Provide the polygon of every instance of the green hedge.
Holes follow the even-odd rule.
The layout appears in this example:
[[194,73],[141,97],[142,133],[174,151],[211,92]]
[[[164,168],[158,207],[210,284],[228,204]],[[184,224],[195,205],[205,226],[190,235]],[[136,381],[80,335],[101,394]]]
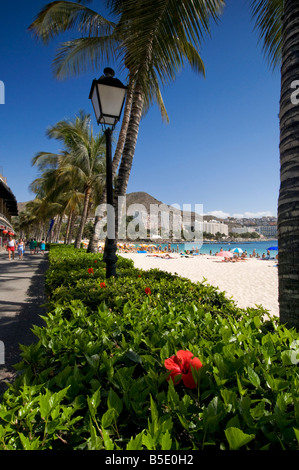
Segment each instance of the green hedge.
[[[16,381],[2,396],[0,404],[0,449],[64,449],[151,450],[256,449],[279,450],[298,449],[299,435],[299,334],[280,325],[277,319],[263,319],[266,312],[262,308],[242,310],[215,288],[156,270],[146,272],[134,268],[133,263],[120,257],[117,265],[118,277],[105,280],[105,266],[100,255],[91,254],[69,247],[58,246],[50,248],[49,257],[50,265],[46,277],[48,301],[44,327],[33,327],[39,342],[28,347],[22,346],[22,362],[16,366],[20,374]],[[182,381],[174,385],[164,365],[164,360],[174,355],[179,350],[189,350],[204,364],[194,376],[197,386],[193,389],[186,388]]]

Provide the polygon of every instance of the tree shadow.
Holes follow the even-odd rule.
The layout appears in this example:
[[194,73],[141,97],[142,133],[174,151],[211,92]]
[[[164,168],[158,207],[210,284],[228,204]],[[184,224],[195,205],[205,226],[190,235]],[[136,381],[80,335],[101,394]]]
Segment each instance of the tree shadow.
[[[46,313],[46,308],[42,306],[46,301],[45,288],[45,282],[44,275],[48,268],[48,261],[45,255],[45,259],[41,260],[40,264],[31,279],[29,288],[26,293],[26,302],[12,302],[2,301],[1,304],[4,304],[8,315],[1,314],[0,320],[1,340],[4,344],[5,348],[5,364],[0,366],[0,394],[4,392],[7,388],[6,382],[13,383],[17,373],[13,366],[21,360],[21,355],[20,345],[29,345],[39,340],[31,330],[34,325],[43,326],[45,321],[40,317]],[[15,315],[9,317],[9,312],[19,312]]]

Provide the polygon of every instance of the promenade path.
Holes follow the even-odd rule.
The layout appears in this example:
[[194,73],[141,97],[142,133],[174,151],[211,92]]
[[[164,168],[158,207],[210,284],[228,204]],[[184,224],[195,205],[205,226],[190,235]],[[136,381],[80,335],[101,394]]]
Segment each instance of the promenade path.
[[[0,395],[7,387],[6,382],[12,382],[16,376],[16,372],[13,366],[21,360],[21,351],[19,345],[28,345],[38,340],[31,330],[33,325],[43,325],[43,320],[39,317],[45,313],[45,308],[41,306],[46,301],[44,285],[44,275],[48,267],[47,255],[37,254],[31,255],[25,252],[23,260],[19,260],[17,253],[14,260],[8,260],[7,252],[0,252],[0,341],[2,357],[0,353]],[[4,361],[3,358],[3,345],[4,347]]]

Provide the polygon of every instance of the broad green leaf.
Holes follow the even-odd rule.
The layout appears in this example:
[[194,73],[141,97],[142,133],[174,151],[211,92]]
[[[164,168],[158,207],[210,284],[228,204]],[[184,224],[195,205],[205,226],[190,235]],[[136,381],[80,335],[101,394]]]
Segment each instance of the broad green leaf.
[[142,364],[142,360],[140,356],[135,352],[133,350],[129,350],[126,354],[127,357],[132,361],[137,363]]
[[113,423],[116,417],[116,411],[112,408],[110,408],[104,413],[102,417],[101,422],[103,428],[107,428],[111,426]]
[[152,422],[158,422],[159,416],[157,408],[155,403],[151,395],[150,398],[151,414]]
[[161,442],[161,450],[170,450],[172,445],[172,440],[169,432],[168,430],[162,435]]
[[40,448],[40,444],[39,437],[35,439],[30,439],[22,434],[23,433],[19,433],[19,436],[24,450],[37,450]]
[[155,450],[155,439],[147,432],[142,435],[142,444],[149,450]]
[[121,413],[123,406],[122,400],[120,399],[114,390],[110,388],[108,395],[108,399],[107,404],[108,404],[108,408],[114,408],[119,416],[120,412]]
[[255,437],[255,435],[253,434],[247,434],[243,433],[243,431],[237,428],[233,427],[230,427],[225,430],[225,435],[227,440],[229,444],[230,450],[236,450],[252,441]]
[[114,450],[114,444],[109,435],[108,431],[102,428],[102,430],[101,428],[104,443],[106,451],[107,450]]
[[142,442],[143,430],[142,432],[138,434],[134,439],[132,436],[129,442],[126,447],[126,450],[142,450]]
[[257,373],[249,366],[248,367],[248,377],[250,382],[257,388],[261,387],[260,386],[260,379]]
[[101,438],[97,435],[95,427],[93,426],[91,422],[89,427],[90,431],[90,438],[87,443],[88,449],[89,450],[99,450],[103,449],[103,442]]
[[50,403],[48,394],[44,395],[41,395],[39,399],[40,408],[40,412],[42,419],[46,419],[49,415],[51,410],[51,403]]
[[101,400],[101,396],[100,387],[99,389],[95,391],[91,397],[87,397],[87,402],[90,413],[92,417],[95,417],[97,410]]

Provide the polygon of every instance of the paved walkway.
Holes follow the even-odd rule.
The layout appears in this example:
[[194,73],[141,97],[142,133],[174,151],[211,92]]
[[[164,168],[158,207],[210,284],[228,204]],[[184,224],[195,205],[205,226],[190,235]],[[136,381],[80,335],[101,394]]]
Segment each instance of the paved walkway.
[[[14,260],[8,260],[8,256],[6,252],[0,252],[0,366],[0,395],[7,387],[5,382],[12,382],[17,372],[12,366],[21,360],[19,344],[27,345],[37,341],[37,337],[31,332],[32,325],[42,325],[43,321],[39,316],[44,314],[45,310],[41,305],[45,302],[44,279],[44,275],[48,267],[47,255],[24,253],[24,260],[19,260],[17,254]],[[3,359],[3,348],[4,350],[4,362]]]

